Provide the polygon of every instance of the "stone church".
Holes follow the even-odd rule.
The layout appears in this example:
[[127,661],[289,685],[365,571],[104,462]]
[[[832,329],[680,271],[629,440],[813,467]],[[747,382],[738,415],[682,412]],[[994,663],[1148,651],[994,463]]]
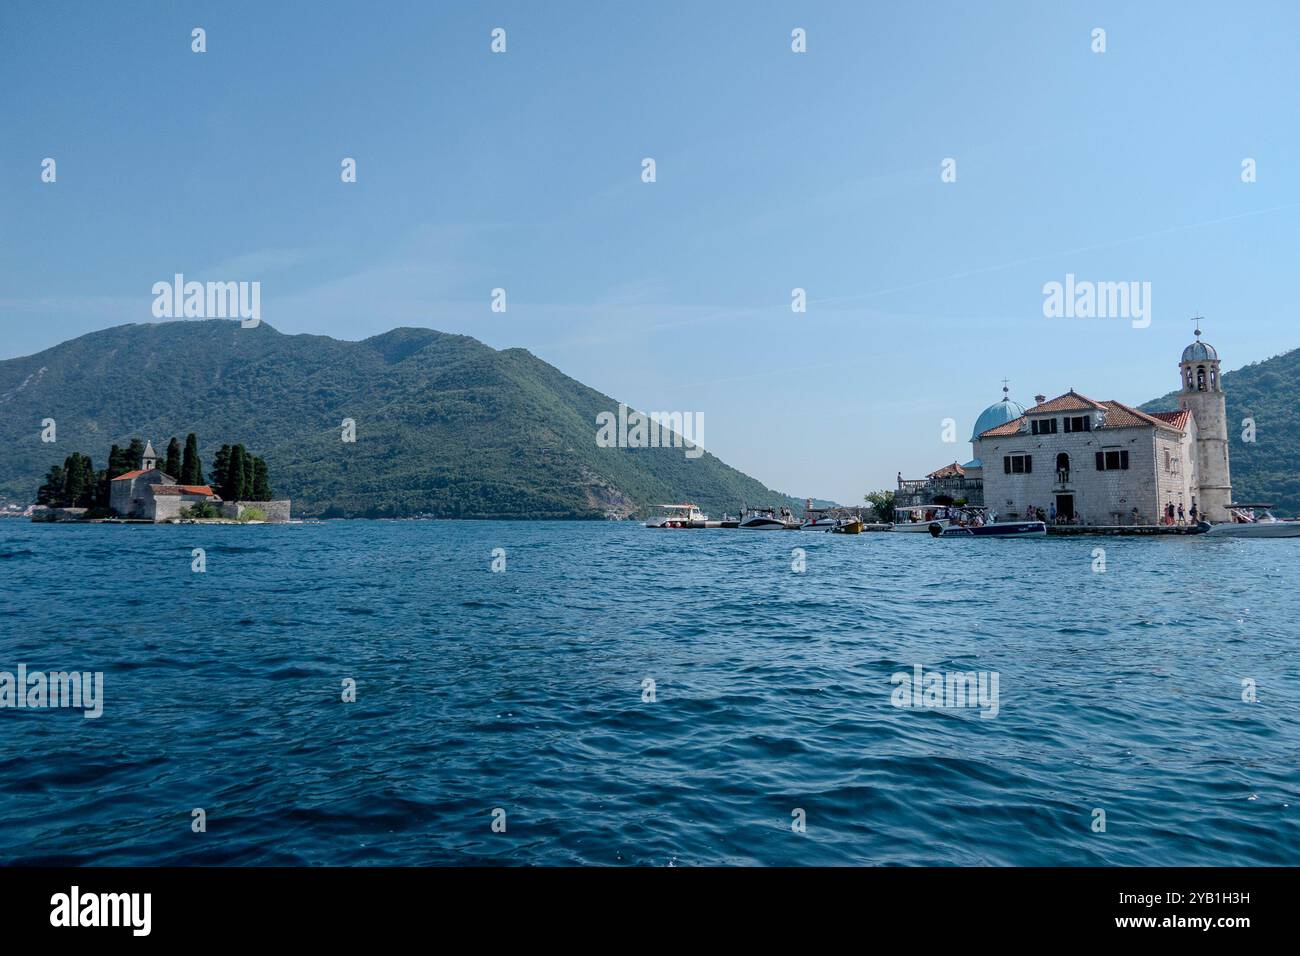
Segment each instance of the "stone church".
[[1195,341],[1184,349],[1180,363],[1179,412],[1147,413],[1113,400],[1098,401],[1072,390],[1050,399],[1040,394],[1029,409],[1011,401],[1006,388],[1002,401],[986,409],[978,418],[971,436],[974,459],[961,467],[955,463],[921,483],[900,481],[899,504],[927,504],[936,499],[936,491],[947,489],[948,501],[960,494],[969,504],[982,504],[1004,520],[1024,516],[1030,507],[1048,512],[1054,504],[1057,516],[1091,525],[1159,524],[1169,504],[1190,516],[1194,506],[1199,520],[1226,521],[1231,496],[1226,413],[1219,358],[1215,349],[1202,340],[1198,326]]
[[1226,521],[1231,494],[1225,402],[1219,359],[1214,348],[1201,340],[1198,327],[1195,341],[1184,350],[1180,364],[1179,412],[1146,413],[1116,401],[1098,401],[1072,391],[1049,400],[1042,396],[1018,417],[976,433],[972,444],[979,463],[986,506],[1004,515],[1023,515],[1027,507],[1056,508],[1057,514],[1093,525],[1134,523],[1158,524],[1169,504],[1209,521]]
[[151,442],[147,441],[141,468],[123,474],[110,481],[110,506],[121,517],[137,518],[157,522],[179,517],[180,510],[199,502],[220,503],[221,499],[209,485],[195,486],[178,484],[176,479],[157,468],[157,457]]

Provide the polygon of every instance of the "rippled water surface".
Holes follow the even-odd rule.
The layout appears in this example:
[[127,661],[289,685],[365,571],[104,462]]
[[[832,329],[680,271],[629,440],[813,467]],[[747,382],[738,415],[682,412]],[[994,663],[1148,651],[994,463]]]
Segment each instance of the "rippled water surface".
[[[0,862],[141,864],[1300,864],[1299,540],[1251,542],[1197,538],[935,541],[924,535],[650,531],[629,523],[346,522],[274,527],[47,526],[0,521],[0,669],[104,671],[104,716],[92,721],[71,710],[0,710]],[[999,713],[893,707],[891,676],[915,667],[999,674]],[[207,811],[207,833],[191,832],[191,809]],[[190,571],[194,547],[206,548],[207,573]],[[506,833],[491,832],[493,807],[506,810]],[[490,572],[493,548],[506,549],[506,571]],[[343,679],[356,679],[357,702],[341,702]],[[792,571],[792,549],[806,550],[806,572]],[[806,812],[807,832],[792,832],[794,809]],[[1256,682],[1258,702],[1242,701],[1245,679]],[[1094,808],[1106,811],[1106,832],[1093,832]],[[1096,547],[1105,548],[1105,573],[1093,573]],[[655,701],[642,701],[645,679],[655,681]]]

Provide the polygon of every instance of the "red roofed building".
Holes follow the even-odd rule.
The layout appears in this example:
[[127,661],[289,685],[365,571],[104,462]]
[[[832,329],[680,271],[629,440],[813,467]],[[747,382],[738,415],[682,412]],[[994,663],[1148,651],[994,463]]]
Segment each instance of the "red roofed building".
[[1179,412],[1147,413],[1114,400],[1098,401],[1072,390],[1049,400],[1042,397],[1022,414],[977,433],[971,441],[982,478],[985,506],[1007,518],[1025,516],[1030,508],[1091,524],[1160,524],[1171,505],[1190,519],[1193,505],[1198,519],[1225,521],[1231,496],[1223,393],[1217,353],[1198,338],[1184,353]]
[[141,469],[130,471],[114,478],[110,484],[110,506],[119,516],[154,521],[163,521],[179,516],[181,510],[199,502],[219,503],[221,499],[210,486],[180,485],[173,477],[157,469],[157,457],[150,440],[146,444]]

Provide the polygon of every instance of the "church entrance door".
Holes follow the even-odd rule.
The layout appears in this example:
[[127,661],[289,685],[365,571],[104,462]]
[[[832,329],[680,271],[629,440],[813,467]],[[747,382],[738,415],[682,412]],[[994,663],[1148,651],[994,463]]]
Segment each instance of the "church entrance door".
[[1073,520],[1074,516],[1074,495],[1056,495],[1056,508],[1058,519],[1068,521]]

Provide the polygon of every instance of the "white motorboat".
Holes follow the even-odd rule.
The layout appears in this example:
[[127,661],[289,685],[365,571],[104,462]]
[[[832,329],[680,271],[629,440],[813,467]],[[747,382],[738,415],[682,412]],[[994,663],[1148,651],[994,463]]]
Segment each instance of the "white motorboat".
[[646,528],[702,528],[707,526],[708,516],[700,511],[696,505],[688,503],[681,504],[665,504],[659,506],[665,513],[651,518],[644,523]]
[[1212,536],[1252,538],[1275,538],[1300,537],[1300,520],[1285,520],[1274,517],[1271,513],[1269,505],[1234,505],[1229,508],[1231,520],[1227,522],[1205,525],[1205,534]]
[[896,532],[929,533],[931,525],[937,524],[943,529],[952,524],[952,510],[949,506],[937,505],[926,505],[924,506],[914,506],[896,507],[891,530]]
[[796,527],[787,508],[781,507],[780,514],[773,508],[759,509],[746,508],[742,513],[741,521],[738,526],[740,529],[757,530],[784,530],[788,527]]

